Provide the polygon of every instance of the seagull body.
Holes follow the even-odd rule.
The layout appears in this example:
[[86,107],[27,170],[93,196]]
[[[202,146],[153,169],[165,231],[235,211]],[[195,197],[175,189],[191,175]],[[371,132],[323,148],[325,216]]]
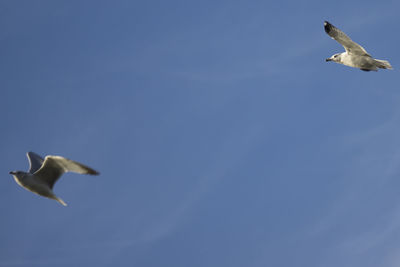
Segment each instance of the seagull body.
[[28,151],[27,156],[30,163],[30,168],[28,172],[18,171],[14,171],[10,172],[13,176],[17,184],[29,191],[48,198],[53,199],[65,206],[67,205],[64,201],[56,196],[52,190],[55,183],[61,176],[64,172],[73,172],[83,174],[98,175],[98,172],[80,163],[65,158],[60,156],[47,155],[44,159],[35,153]]
[[353,41],[343,32],[325,20],[324,25],[325,31],[330,37],[338,42],[345,48],[345,52],[341,53],[335,54],[331,57],[326,59],[326,61],[331,61],[355,68],[358,68],[364,71],[376,71],[380,68],[385,69],[392,69],[392,67],[388,61],[384,60],[380,60],[372,58],[363,47]]

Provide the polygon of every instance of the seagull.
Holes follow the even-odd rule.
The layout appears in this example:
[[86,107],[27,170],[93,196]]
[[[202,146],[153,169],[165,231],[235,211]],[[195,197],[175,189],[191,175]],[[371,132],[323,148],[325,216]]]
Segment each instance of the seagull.
[[53,199],[65,206],[68,206],[63,200],[55,195],[52,190],[54,185],[64,172],[73,172],[83,174],[98,175],[98,172],[82,164],[60,156],[47,155],[45,159],[33,152],[27,152],[27,156],[30,164],[30,168],[28,172],[18,171],[13,171],[9,172],[14,178],[17,184],[29,191],[48,198]]
[[325,31],[330,37],[338,42],[345,48],[345,52],[341,53],[335,54],[331,57],[326,59],[326,61],[331,61],[355,68],[358,68],[364,71],[376,71],[380,68],[385,69],[392,69],[392,67],[388,61],[384,60],[380,60],[372,58],[363,47],[353,41],[343,32],[327,21],[324,21],[324,27]]

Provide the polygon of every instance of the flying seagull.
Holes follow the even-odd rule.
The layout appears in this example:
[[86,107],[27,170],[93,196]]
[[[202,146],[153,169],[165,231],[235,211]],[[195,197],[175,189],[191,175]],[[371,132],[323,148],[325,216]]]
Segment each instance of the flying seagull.
[[17,184],[29,191],[48,198],[53,199],[65,206],[67,205],[64,201],[55,195],[52,190],[54,185],[64,172],[73,172],[83,174],[98,175],[98,172],[80,163],[65,158],[60,156],[55,156],[49,155],[45,157],[45,159],[33,152],[27,152],[27,156],[30,163],[30,168],[28,172],[18,171],[14,171],[10,172],[13,176]]
[[358,68],[364,71],[376,71],[380,68],[385,69],[392,69],[392,67],[388,61],[384,60],[380,60],[372,58],[363,47],[353,41],[343,32],[327,21],[325,21],[324,24],[325,31],[330,37],[338,42],[345,48],[345,52],[341,53],[335,54],[331,57],[326,59],[326,61],[331,61],[352,67]]

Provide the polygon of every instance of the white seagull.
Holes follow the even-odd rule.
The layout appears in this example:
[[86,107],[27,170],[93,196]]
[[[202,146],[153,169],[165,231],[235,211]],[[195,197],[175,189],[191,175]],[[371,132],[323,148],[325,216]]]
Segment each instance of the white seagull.
[[29,191],[48,198],[53,199],[65,206],[67,205],[64,201],[55,195],[52,190],[54,185],[64,172],[73,172],[83,174],[98,175],[98,172],[80,163],[65,158],[60,156],[47,155],[44,159],[35,153],[33,152],[27,152],[27,156],[30,163],[30,168],[28,172],[18,171],[14,171],[10,172],[13,176],[17,184]]
[[363,47],[353,41],[343,32],[325,20],[324,25],[325,31],[330,37],[338,42],[345,48],[345,52],[341,53],[335,54],[331,57],[326,59],[326,61],[331,61],[355,68],[358,68],[364,71],[377,71],[378,68],[385,69],[392,69],[392,67],[388,61],[384,60],[380,60],[372,58]]

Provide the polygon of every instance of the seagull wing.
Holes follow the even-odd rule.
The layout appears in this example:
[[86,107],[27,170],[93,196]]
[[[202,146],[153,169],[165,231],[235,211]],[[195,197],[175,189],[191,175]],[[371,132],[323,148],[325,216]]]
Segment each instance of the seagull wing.
[[27,155],[30,165],[30,168],[28,172],[32,174],[38,170],[39,170],[42,165],[44,161],[44,159],[40,156],[37,154],[33,152],[29,152],[25,155]]
[[57,180],[60,178],[63,173],[68,172],[73,172],[81,174],[85,174],[98,175],[99,173],[91,168],[84,165],[75,161],[70,160],[60,156],[54,156],[48,155],[50,156],[46,156],[44,162],[42,166],[38,171],[34,173],[36,179],[38,179],[42,182],[48,184],[52,188]]
[[340,43],[345,49],[347,53],[350,53],[356,55],[363,55],[370,56],[364,48],[350,39],[346,34],[337,28],[333,25],[326,21],[324,23],[324,28],[326,33],[333,39]]

